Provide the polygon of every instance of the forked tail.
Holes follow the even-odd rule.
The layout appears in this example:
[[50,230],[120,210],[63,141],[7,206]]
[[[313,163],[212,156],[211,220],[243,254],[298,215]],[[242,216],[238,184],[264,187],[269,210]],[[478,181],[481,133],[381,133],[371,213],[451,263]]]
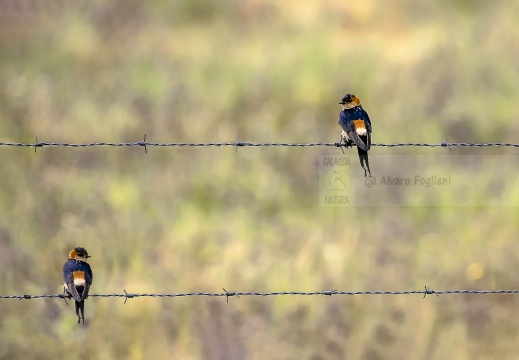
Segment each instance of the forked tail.
[[371,174],[369,164],[368,152],[364,150],[357,146],[360,162],[360,163],[362,167],[365,171],[365,177],[371,177]]
[[76,316],[77,315],[78,317],[78,324],[80,324],[81,320],[84,324],[84,300],[80,301],[81,302],[75,301]]

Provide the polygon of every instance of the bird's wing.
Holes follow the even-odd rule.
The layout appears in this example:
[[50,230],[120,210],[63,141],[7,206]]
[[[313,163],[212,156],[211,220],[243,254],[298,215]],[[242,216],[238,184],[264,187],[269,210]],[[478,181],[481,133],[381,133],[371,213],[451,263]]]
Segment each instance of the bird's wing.
[[369,117],[369,116],[366,111],[363,110],[364,116],[366,118],[364,118],[367,130],[370,132],[372,131],[371,121]]
[[73,272],[75,269],[74,264],[70,261],[68,261],[64,264],[62,273],[64,282],[65,285],[67,290],[73,298],[77,301],[81,301],[81,298],[76,289],[74,285],[74,281]]
[[359,136],[355,130],[353,130],[347,132],[348,137],[355,143],[357,147],[367,152],[370,148],[371,142],[371,137],[370,132],[367,132],[367,135],[361,136]]
[[371,121],[368,114],[362,108],[364,117],[364,123],[366,127],[367,131],[367,135],[364,137],[365,136],[361,136],[361,139],[365,138],[366,150],[366,151],[370,150],[371,144],[371,136],[372,128]]
[[[74,300],[79,302],[83,300],[88,294],[89,288],[93,278],[92,273],[90,266],[86,263],[82,263],[76,262],[69,260],[64,266],[62,271],[64,282],[68,291],[74,299]],[[85,279],[85,284],[80,295],[74,283],[74,272],[79,271],[83,272]]]
[[87,281],[83,287],[83,291],[80,295],[81,299],[86,299],[88,296],[90,285]]
[[67,283],[66,283],[68,291],[69,291],[74,300],[79,302],[82,301],[82,297],[78,292],[73,282],[74,281]]
[[340,114],[339,119],[339,123],[342,129],[347,133],[350,131],[354,130],[354,126],[352,122],[350,121],[348,121],[348,117],[344,111],[343,110]]
[[93,280],[93,274],[89,265],[85,263],[85,264],[87,267],[84,272],[85,278],[85,283],[83,291],[81,295],[82,299],[84,299],[88,296],[89,290]]
[[93,280],[93,274],[89,265],[88,267],[85,271],[85,280],[89,285],[92,284]]
[[66,262],[63,267],[62,273],[63,279],[65,284],[72,283],[73,281],[73,266],[69,263],[71,262]]

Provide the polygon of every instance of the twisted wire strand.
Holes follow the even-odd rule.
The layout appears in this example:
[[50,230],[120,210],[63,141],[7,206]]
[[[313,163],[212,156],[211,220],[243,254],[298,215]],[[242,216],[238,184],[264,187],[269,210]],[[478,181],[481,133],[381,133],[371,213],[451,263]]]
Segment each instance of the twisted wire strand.
[[[204,296],[207,297],[226,297],[228,302],[228,297],[263,296],[261,297],[274,296],[319,296],[346,295],[350,296],[363,295],[423,295],[424,299],[428,295],[476,294],[478,295],[493,294],[519,294],[519,290],[514,289],[494,290],[473,290],[469,289],[455,290],[441,290],[437,291],[425,286],[423,290],[391,291],[349,291],[327,290],[309,292],[299,291],[258,292],[238,292],[223,290],[223,292],[197,292],[175,293],[129,293],[124,290],[124,293],[100,294],[90,294],[89,297],[99,297],[103,298],[114,297],[125,298],[125,300],[142,297],[163,298],[190,297]],[[16,299],[23,300],[46,298],[52,298],[67,299],[67,297],[61,294],[52,294],[34,295],[25,294],[21,295],[0,295],[0,299]]]
[[[324,142],[312,143],[263,143],[241,142],[202,143],[160,143],[143,141],[135,142],[125,142],[121,143],[109,142],[69,143],[51,142],[41,142],[37,141],[34,143],[20,143],[0,142],[0,146],[9,147],[31,147],[35,148],[44,147],[70,147],[74,148],[91,147],[144,147],[146,151],[148,147],[166,147],[189,148],[212,147],[337,147],[341,148],[346,146],[340,143],[328,143]],[[377,147],[445,147],[449,148],[454,147],[519,147],[519,144],[511,143],[456,143],[443,142],[439,143],[392,143],[388,144],[380,143],[374,143],[370,146]]]

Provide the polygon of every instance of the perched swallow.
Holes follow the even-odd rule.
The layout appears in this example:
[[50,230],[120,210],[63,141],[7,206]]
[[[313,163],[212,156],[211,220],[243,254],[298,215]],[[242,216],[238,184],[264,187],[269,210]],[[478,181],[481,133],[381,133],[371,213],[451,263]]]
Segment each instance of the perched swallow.
[[368,152],[371,146],[371,135],[372,129],[371,122],[367,113],[362,107],[357,96],[352,94],[347,94],[341,99],[342,110],[339,117],[339,123],[343,130],[341,134],[341,143],[345,142],[346,147],[351,146],[354,142],[357,147],[361,165],[365,172],[365,177],[371,176],[370,168],[369,167]]
[[89,291],[93,278],[93,274],[89,265],[86,261],[90,257],[85,249],[81,247],[76,247],[70,251],[68,261],[64,264],[62,273],[64,281],[64,295],[69,298],[74,298],[75,302],[76,315],[78,316],[78,325],[82,320],[84,324],[84,301],[88,296]]

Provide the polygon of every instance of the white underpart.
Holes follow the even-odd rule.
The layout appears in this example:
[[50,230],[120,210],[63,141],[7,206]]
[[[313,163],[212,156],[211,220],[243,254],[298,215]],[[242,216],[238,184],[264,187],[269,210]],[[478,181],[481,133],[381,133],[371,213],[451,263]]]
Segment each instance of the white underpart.
[[367,129],[365,128],[357,128],[356,131],[358,135],[366,135],[367,133]]
[[85,285],[85,280],[80,278],[78,279],[74,279],[74,285],[78,286]]

